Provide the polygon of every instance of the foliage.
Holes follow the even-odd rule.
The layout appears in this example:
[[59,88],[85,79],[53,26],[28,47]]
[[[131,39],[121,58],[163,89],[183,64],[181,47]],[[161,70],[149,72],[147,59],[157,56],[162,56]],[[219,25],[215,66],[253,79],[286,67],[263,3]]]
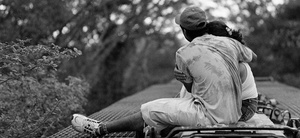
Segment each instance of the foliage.
[[[300,52],[299,42],[300,38],[300,20],[299,12],[300,2],[296,0],[292,0],[286,1],[281,5],[275,5],[272,0],[252,1],[245,1],[239,0],[234,4],[238,4],[238,12],[231,11],[230,20],[235,23],[242,27],[243,30],[246,35],[246,40],[249,47],[255,51],[258,56],[258,60],[254,63],[252,63],[252,69],[255,76],[273,76],[275,79],[294,86],[299,87],[299,81],[297,77],[300,72],[299,68],[300,64],[300,58],[298,53]],[[228,5],[224,4],[228,7],[234,7],[237,5]]]
[[[300,63],[299,56],[300,47],[299,46],[299,40],[300,32],[298,28],[300,27],[299,20],[300,17],[297,13],[290,12],[300,8],[300,3],[295,1],[289,1],[289,3],[282,5],[278,8],[276,16],[264,20],[265,24],[260,28],[264,27],[263,31],[267,31],[267,36],[268,34],[269,38],[264,40],[268,40],[264,47],[269,49],[270,52],[268,54],[262,53],[261,57],[269,62],[269,68],[272,73],[271,75],[275,77],[276,79],[284,82],[291,85],[300,86],[295,84],[298,80],[294,78],[288,77],[292,80],[287,80],[286,78],[292,74],[296,75],[300,72],[299,68]],[[264,37],[258,33],[252,35],[258,35]],[[261,49],[263,48],[258,48]]]
[[30,43],[35,44],[41,44],[53,41],[53,32],[64,25],[69,16],[71,16],[71,12],[69,8],[67,8],[67,1],[63,0],[48,0],[44,1],[36,0],[1,0],[0,5],[3,6],[0,10],[0,28],[1,32],[0,37],[1,42],[9,42],[14,41],[17,39],[31,39]]
[[83,107],[87,102],[86,97],[89,87],[86,82],[78,78],[72,77],[67,78],[66,82],[59,82],[56,75],[58,66],[61,62],[63,60],[69,59],[78,55],[77,53],[69,49],[63,50],[59,47],[55,45],[45,46],[47,45],[25,45],[28,41],[19,41],[21,42],[10,44],[0,43],[0,69],[1,73],[0,80],[0,134],[4,137],[43,137],[48,135],[60,128],[66,127],[69,123],[69,118],[73,112],[83,112]]

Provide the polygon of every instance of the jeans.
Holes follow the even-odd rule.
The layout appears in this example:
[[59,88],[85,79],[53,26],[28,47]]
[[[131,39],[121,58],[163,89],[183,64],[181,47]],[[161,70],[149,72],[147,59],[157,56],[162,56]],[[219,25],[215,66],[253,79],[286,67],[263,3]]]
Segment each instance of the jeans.
[[239,121],[246,121],[253,117],[253,116],[257,110],[258,102],[258,98],[249,98],[251,99],[242,100],[242,107],[241,112],[242,110],[242,115]]

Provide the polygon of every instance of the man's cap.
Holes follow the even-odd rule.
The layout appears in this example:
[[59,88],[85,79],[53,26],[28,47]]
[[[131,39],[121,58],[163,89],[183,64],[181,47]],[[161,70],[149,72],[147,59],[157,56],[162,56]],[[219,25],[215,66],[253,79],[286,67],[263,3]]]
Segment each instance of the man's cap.
[[206,26],[207,22],[207,18],[205,13],[202,9],[197,6],[189,6],[180,14],[176,16],[175,21],[176,23],[180,25],[184,28],[188,30],[198,30],[202,29]]

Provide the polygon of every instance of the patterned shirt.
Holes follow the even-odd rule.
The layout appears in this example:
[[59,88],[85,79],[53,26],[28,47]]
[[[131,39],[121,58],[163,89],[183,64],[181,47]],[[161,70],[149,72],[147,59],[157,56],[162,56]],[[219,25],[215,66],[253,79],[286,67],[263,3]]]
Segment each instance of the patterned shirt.
[[191,93],[196,102],[203,104],[206,109],[207,116],[213,124],[231,124],[237,122],[241,115],[241,81],[238,70],[238,65],[239,61],[248,62],[252,61],[252,51],[237,41],[232,38],[215,36],[206,34],[200,37],[195,38],[192,42],[180,48],[176,53],[176,64],[181,71],[187,76],[186,83],[192,83],[192,88]]

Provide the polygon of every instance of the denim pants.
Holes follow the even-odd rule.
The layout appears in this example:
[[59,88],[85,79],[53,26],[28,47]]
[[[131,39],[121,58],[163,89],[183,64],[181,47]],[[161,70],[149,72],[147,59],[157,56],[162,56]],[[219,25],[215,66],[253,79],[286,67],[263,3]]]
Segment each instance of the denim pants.
[[242,110],[242,115],[239,121],[246,121],[253,117],[253,116],[257,111],[258,102],[258,98],[249,98],[251,99],[242,100],[242,107],[241,112]]

